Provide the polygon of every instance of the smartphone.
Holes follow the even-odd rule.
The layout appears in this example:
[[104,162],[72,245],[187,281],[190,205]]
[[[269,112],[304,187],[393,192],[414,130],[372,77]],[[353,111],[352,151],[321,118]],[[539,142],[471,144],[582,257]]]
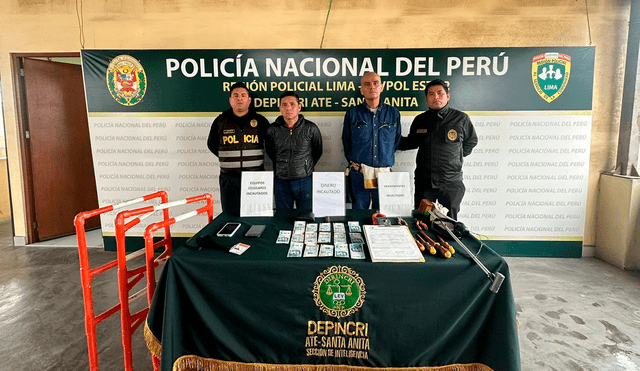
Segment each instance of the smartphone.
[[266,226],[264,225],[252,225],[249,229],[245,234],[245,237],[260,237]]
[[221,237],[230,237],[234,235],[241,225],[241,223],[239,222],[228,222],[220,229],[216,235],[216,236]]

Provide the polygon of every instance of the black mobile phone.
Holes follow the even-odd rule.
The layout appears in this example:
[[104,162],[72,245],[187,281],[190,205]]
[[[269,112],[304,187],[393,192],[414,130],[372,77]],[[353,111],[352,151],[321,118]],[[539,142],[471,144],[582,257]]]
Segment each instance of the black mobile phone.
[[239,222],[228,222],[220,229],[216,235],[216,236],[221,237],[230,237],[234,235],[241,225],[241,223]]
[[252,225],[249,229],[245,234],[244,236],[247,237],[260,237],[263,232],[264,231],[266,226],[264,225]]

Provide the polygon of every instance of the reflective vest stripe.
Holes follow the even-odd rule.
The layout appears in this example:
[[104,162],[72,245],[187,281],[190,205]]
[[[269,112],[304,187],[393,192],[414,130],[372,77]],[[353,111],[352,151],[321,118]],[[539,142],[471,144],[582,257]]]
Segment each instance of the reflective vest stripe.
[[264,154],[264,153],[263,149],[256,149],[254,150],[246,150],[242,151],[242,155],[245,156],[263,156]]
[[263,165],[263,160],[255,160],[253,161],[246,161],[242,162],[242,163],[238,161],[228,162],[220,162],[220,168],[227,169],[247,168],[256,167]]
[[240,168],[241,163],[239,162],[220,162],[220,168]]
[[243,167],[255,167],[260,166],[262,165],[264,161],[262,160],[256,160],[254,161],[245,161],[242,163]]
[[253,150],[230,150],[232,151],[223,150],[219,151],[219,158],[226,157],[231,157],[252,156],[261,156],[265,155],[263,149],[255,149]]
[[219,158],[226,157],[240,157],[241,155],[241,151],[237,150],[230,151],[226,151],[220,150],[219,153]]

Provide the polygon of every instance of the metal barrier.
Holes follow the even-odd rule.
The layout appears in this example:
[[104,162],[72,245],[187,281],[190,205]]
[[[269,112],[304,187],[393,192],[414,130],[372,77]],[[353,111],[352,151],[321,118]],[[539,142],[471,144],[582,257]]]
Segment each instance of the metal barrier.
[[92,279],[96,276],[118,266],[118,259],[94,268],[91,268],[88,255],[85,225],[86,220],[103,214],[109,212],[118,210],[126,207],[155,199],[160,199],[162,203],[168,203],[168,197],[166,191],[160,191],[155,193],[131,200],[115,205],[111,205],[90,211],[82,212],[76,216],[74,221],[78,244],[81,280],[85,313],[85,330],[87,337],[89,363],[91,371],[98,371],[98,359],[96,329],[97,324],[101,322],[122,308],[122,303],[117,304],[98,315],[95,315],[93,302]]
[[148,303],[150,306],[157,283],[154,268],[158,266],[159,262],[168,258],[167,251],[171,254],[171,244],[166,245],[165,250],[161,255],[155,258],[155,250],[164,245],[163,240],[155,243],[153,241],[155,232],[160,229],[167,229],[172,225],[176,223],[190,218],[206,212],[207,214],[207,223],[212,223],[214,211],[213,202],[213,197],[209,193],[196,197],[185,199],[186,203],[191,203],[201,201],[207,201],[206,206],[197,209],[180,215],[176,217],[149,225],[145,230],[144,236],[145,242],[146,267],[147,271],[147,293]]
[[[133,210],[126,210],[119,213],[116,217],[116,238],[118,261],[118,283],[121,308],[121,318],[122,338],[124,353],[125,370],[129,371],[133,369],[131,349],[131,336],[144,321],[149,310],[149,306],[131,315],[130,304],[146,294],[148,304],[150,305],[156,285],[155,276],[155,268],[168,259],[172,253],[172,244],[170,226],[185,219],[207,212],[209,223],[213,218],[213,197],[209,194],[202,195],[188,198],[155,206],[149,206]],[[163,210],[163,220],[147,226],[144,234],[145,248],[126,255],[125,243],[126,232],[156,212]],[[169,218],[168,209],[173,207],[205,201],[207,205],[174,218]],[[145,256],[145,264],[129,270],[126,263],[144,254]],[[131,295],[129,293],[138,282],[143,279],[146,274],[147,280],[146,287]],[[154,243],[153,240],[154,232],[160,229],[164,229],[164,238]],[[159,364],[158,359],[152,355],[154,370],[158,370]],[[156,257],[155,250],[164,246],[164,250]],[[127,222],[127,218],[135,218]]]

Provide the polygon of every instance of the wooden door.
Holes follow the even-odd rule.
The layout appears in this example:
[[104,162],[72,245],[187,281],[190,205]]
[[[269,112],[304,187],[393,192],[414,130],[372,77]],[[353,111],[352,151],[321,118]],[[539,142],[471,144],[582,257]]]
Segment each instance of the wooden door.
[[[78,65],[26,58],[23,63],[27,116],[27,122],[25,136],[28,144],[30,173],[33,198],[33,215],[30,227],[34,228],[35,242],[75,233],[73,219],[77,213],[98,208],[98,202],[95,182],[81,67]],[[99,226],[99,220],[93,219],[89,228]]]

